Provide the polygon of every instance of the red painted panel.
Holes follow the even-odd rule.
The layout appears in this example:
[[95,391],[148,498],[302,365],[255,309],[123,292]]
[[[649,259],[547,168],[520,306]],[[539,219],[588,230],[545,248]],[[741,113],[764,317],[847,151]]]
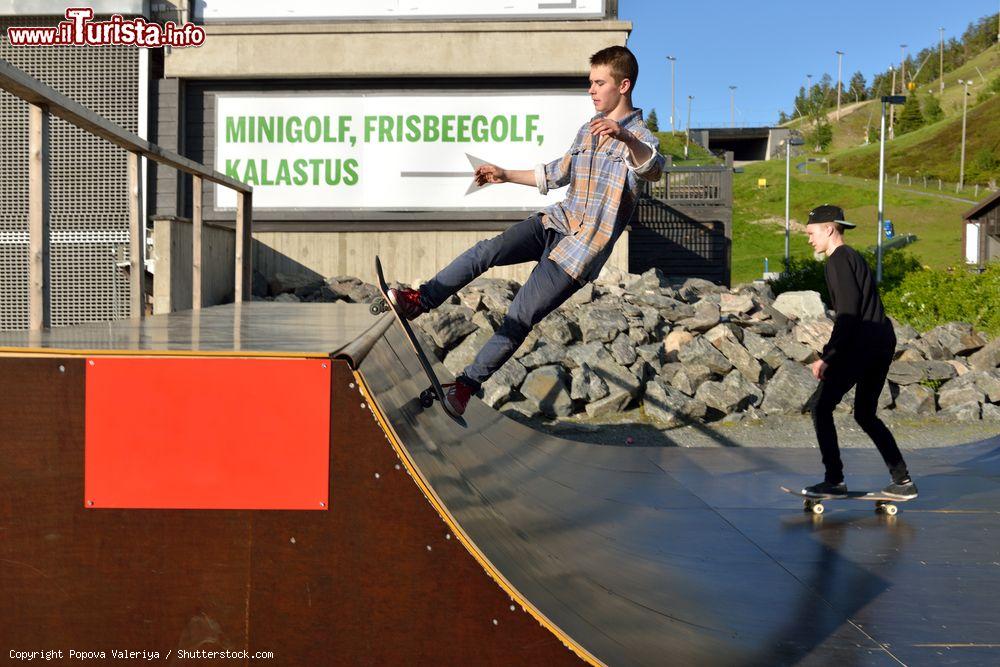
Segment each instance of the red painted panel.
[[330,362],[312,359],[182,358],[97,357],[86,360],[85,507],[100,508],[258,509],[327,509],[329,488]]

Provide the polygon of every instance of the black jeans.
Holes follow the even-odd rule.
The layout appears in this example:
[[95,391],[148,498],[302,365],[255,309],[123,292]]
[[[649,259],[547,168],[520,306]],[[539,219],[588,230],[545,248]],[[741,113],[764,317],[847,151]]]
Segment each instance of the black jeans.
[[490,239],[481,241],[455,259],[433,278],[420,287],[422,305],[429,310],[437,307],[491,267],[511,265],[531,261],[539,262],[516,295],[500,327],[481,349],[472,363],[459,376],[477,388],[502,366],[521,345],[534,325],[563,303],[582,286],[547,256],[565,235],[543,226],[540,214],[536,214]]
[[906,465],[891,432],[877,416],[878,398],[885,383],[889,366],[892,360],[895,343],[895,337],[866,342],[867,351],[828,367],[818,390],[818,397],[811,413],[825,469],[825,480],[834,483],[844,482],[843,469],[833,417],[834,409],[851,387],[856,385],[853,415],[857,423],[873,441],[886,464],[894,481],[898,482],[909,477]]

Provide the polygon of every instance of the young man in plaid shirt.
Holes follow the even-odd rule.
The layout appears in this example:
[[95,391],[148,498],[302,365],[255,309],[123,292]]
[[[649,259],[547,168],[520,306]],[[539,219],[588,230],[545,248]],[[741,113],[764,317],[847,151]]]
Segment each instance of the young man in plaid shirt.
[[596,278],[633,213],[638,200],[640,179],[658,182],[665,160],[658,150],[658,139],[645,127],[641,110],[632,107],[631,97],[639,69],[634,55],[625,47],[613,46],[592,54],[589,92],[597,113],[578,132],[565,156],[530,170],[507,170],[491,164],[478,167],[474,176],[479,185],[510,182],[535,187],[544,195],[550,189],[571,186],[564,200],[542,210],[495,237],[477,243],[417,290],[390,289],[389,298],[402,315],[410,320],[438,306],[491,267],[534,261],[539,262],[515,297],[501,325],[472,362],[446,390],[445,407],[453,414],[462,415],[472,394],[513,355],[535,325],[588,282]]

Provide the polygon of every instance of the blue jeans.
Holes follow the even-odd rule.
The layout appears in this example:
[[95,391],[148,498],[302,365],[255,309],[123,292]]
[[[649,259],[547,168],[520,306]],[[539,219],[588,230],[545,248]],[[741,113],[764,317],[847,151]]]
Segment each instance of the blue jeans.
[[422,305],[429,310],[437,307],[491,267],[504,266],[531,261],[539,262],[516,295],[500,327],[479,352],[474,360],[459,377],[477,389],[511,357],[524,341],[533,326],[562,304],[582,286],[547,256],[565,235],[543,226],[540,214],[536,214],[490,239],[481,241],[455,259],[433,278],[420,287]]

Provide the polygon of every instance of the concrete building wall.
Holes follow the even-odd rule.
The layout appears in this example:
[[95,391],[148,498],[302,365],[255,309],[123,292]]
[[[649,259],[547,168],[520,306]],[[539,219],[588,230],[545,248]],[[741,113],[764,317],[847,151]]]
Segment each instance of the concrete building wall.
[[587,58],[597,50],[612,45],[624,45],[632,24],[626,21],[609,20],[605,21],[417,22],[369,22],[206,25],[206,43],[197,49],[174,49],[165,59],[165,77],[183,79],[199,79],[355,77],[482,77],[585,76],[589,69]]
[[[431,277],[453,259],[479,241],[497,235],[499,231],[419,231],[415,232],[262,232],[254,235],[254,267],[268,277],[277,273],[299,273],[326,278],[342,275],[354,276],[371,283],[375,283],[374,256],[380,257],[388,279],[416,285]],[[529,263],[491,269],[485,277],[512,279],[524,283],[535,264]],[[608,263],[624,270],[628,267],[628,234],[626,230],[619,240]]]

